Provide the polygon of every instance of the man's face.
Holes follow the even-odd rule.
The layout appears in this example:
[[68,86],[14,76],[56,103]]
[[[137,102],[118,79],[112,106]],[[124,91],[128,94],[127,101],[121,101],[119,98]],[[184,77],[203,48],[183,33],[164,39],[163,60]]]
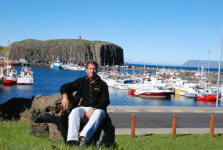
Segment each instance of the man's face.
[[92,78],[96,75],[97,71],[97,70],[94,64],[90,63],[89,65],[88,63],[88,67],[86,69],[87,76],[90,78]]

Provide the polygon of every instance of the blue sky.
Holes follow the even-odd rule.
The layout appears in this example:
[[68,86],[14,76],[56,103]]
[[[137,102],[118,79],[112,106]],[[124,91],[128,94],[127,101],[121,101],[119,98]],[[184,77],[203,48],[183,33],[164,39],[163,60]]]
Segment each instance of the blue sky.
[[32,38],[40,40],[57,39],[76,39],[80,34],[83,39],[107,41],[112,42],[120,46],[124,49],[124,57],[125,61],[135,63],[157,64],[178,65],[183,64],[185,61],[193,59],[200,60],[219,60],[223,22],[223,0],[0,0],[0,45],[7,46],[7,38],[13,42]]

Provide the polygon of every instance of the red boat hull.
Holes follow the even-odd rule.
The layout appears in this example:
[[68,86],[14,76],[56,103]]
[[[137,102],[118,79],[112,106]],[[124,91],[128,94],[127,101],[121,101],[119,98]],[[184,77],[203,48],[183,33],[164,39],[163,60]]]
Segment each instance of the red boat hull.
[[11,85],[16,84],[16,81],[10,80],[4,80],[3,83],[5,85]]
[[128,92],[128,94],[131,96],[135,96],[135,89],[130,89],[129,87]]
[[162,92],[158,93],[152,92],[146,92],[138,95],[141,97],[143,97],[153,99],[170,99],[172,94],[174,93],[172,92]]
[[[216,97],[218,96],[211,94],[210,95],[204,96],[197,96],[197,100],[200,101],[216,101]],[[219,95],[219,98],[221,98],[221,95]]]

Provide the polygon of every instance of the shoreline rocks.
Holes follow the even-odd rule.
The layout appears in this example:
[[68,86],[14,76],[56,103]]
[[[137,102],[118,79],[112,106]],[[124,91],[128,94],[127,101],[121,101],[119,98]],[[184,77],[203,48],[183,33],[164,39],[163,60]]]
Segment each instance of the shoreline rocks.
[[0,118],[4,119],[5,120],[10,120],[14,119],[16,120],[20,119],[20,113],[24,112],[25,110],[30,108],[32,104],[32,99],[22,98],[13,98],[9,100],[6,103],[0,104]]

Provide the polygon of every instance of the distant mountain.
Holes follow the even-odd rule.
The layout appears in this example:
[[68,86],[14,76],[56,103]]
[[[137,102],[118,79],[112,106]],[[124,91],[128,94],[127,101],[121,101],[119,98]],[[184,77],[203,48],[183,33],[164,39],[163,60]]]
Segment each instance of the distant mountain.
[[[203,66],[208,67],[208,63],[209,64],[209,68],[218,68],[219,61],[218,63],[218,61],[214,61],[202,60],[190,60],[186,61],[183,65],[185,67],[199,67]],[[221,68],[223,68],[223,63],[221,60]]]

